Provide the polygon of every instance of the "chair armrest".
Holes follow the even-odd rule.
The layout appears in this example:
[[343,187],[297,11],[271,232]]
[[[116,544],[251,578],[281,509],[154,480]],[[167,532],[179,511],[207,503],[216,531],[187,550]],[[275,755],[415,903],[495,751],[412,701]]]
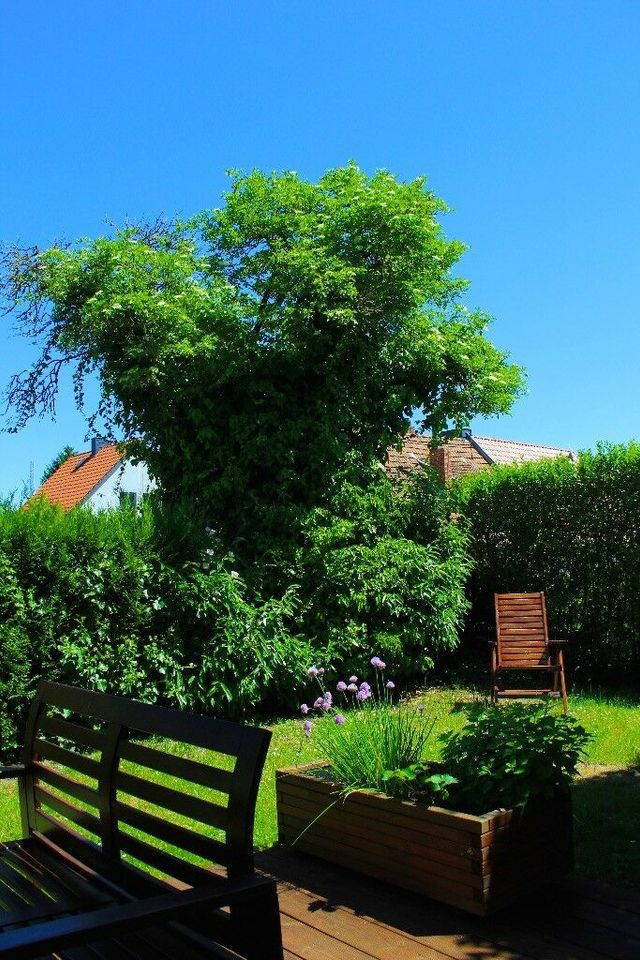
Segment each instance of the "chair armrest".
[[0,956],[17,960],[31,960],[58,949],[90,943],[156,923],[164,923],[206,907],[225,906],[234,900],[236,895],[258,893],[261,887],[272,886],[275,881],[255,876],[241,881],[198,887],[111,906],[0,933]]
[[23,777],[26,772],[26,767],[23,765],[9,765],[7,766],[0,766],[0,780]]
[[549,639],[549,646],[564,646],[568,645],[569,641],[568,639]]

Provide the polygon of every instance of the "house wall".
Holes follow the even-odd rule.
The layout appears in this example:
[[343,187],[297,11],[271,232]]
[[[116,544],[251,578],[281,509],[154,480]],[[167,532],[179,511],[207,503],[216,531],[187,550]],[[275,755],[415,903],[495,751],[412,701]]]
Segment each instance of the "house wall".
[[490,464],[474,447],[466,438],[453,438],[440,447],[432,447],[430,453],[430,463],[438,472],[443,480],[447,482],[469,473],[489,469]]
[[149,476],[146,465],[142,463],[134,464],[126,461],[117,468],[84,500],[84,504],[90,506],[92,510],[98,511],[120,506],[121,494],[135,494],[137,502],[146,493],[153,489],[155,485]]

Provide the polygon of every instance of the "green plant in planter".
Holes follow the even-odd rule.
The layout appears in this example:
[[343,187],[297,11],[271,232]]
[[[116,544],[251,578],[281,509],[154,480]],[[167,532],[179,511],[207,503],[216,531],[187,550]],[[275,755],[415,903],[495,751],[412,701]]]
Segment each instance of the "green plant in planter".
[[[335,693],[324,689],[323,668],[311,667],[307,674],[319,684],[320,694],[312,705],[302,704],[301,711],[305,715],[304,732],[309,737],[313,731],[330,763],[332,776],[342,783],[347,791],[358,789],[374,789],[397,796],[400,791],[395,779],[388,776],[389,771],[407,767],[420,761],[425,753],[434,722],[423,707],[394,703],[394,681],[384,679],[385,663],[375,655],[370,661],[375,671],[373,686],[355,676],[337,682]],[[315,712],[317,719],[309,719]]]
[[442,764],[447,773],[455,779],[448,806],[472,813],[483,813],[498,808],[509,808],[523,804],[536,797],[553,795],[558,790],[566,789],[576,776],[577,764],[584,756],[584,748],[592,737],[571,715],[551,714],[548,704],[532,706],[517,704],[498,707],[475,704],[467,708],[468,722],[462,731],[443,735]]
[[522,805],[536,797],[552,796],[557,791],[569,787],[591,735],[570,715],[551,714],[548,703],[540,706],[472,704],[466,708],[467,722],[462,731],[441,735],[444,745],[439,763],[426,754],[434,722],[424,707],[394,702],[395,683],[384,679],[385,663],[376,656],[370,660],[375,670],[374,687],[354,676],[336,683],[335,694],[325,688],[322,668],[311,667],[307,675],[318,682],[320,693],[312,706],[302,703],[305,735],[310,736],[313,730],[330,765],[332,777],[344,785],[344,793],[359,789],[377,790],[394,797],[476,814]]
[[457,783],[456,778],[445,772],[439,766],[430,761],[419,761],[404,768],[389,770],[385,770],[382,777],[387,793],[401,799],[414,800],[430,805],[448,806],[452,791]]

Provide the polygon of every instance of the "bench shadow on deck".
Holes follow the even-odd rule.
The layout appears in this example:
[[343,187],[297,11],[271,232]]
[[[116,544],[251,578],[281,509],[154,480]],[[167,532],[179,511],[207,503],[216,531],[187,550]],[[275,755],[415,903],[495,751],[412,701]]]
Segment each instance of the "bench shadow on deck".
[[277,879],[286,960],[426,960],[602,960],[640,960],[640,891],[619,891],[575,878],[543,888],[538,895],[486,919],[478,918],[287,849],[274,848],[257,856],[257,867]]

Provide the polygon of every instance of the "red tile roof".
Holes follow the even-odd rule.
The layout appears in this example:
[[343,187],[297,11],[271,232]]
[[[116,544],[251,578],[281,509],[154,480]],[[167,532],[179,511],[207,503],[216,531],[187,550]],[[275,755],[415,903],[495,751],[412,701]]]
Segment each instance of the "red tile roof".
[[520,462],[532,462],[544,458],[553,458],[559,456],[574,458],[575,454],[569,449],[516,441],[498,439],[473,435],[473,439],[491,459],[495,464],[506,464]]
[[121,464],[122,456],[114,443],[100,448],[93,456],[90,451],[72,455],[37,489],[31,499],[44,496],[52,503],[58,504],[66,511],[83,502],[89,494],[107,478]]
[[[472,434],[470,438],[463,436],[453,438],[445,442],[448,452],[450,467],[446,474],[447,479],[487,467],[493,463],[502,465],[511,463],[532,462],[545,458],[551,458],[560,456],[574,459],[575,455],[571,449],[479,436]],[[399,479],[408,475],[424,464],[434,464],[431,455],[431,436],[418,434],[412,430],[407,434],[401,451],[391,447],[387,452],[386,468],[390,478]]]
[[418,467],[430,463],[431,437],[426,435],[418,434],[411,430],[406,436],[401,450],[391,447],[387,450],[387,456],[385,465],[388,475],[394,479],[398,479],[411,473]]

